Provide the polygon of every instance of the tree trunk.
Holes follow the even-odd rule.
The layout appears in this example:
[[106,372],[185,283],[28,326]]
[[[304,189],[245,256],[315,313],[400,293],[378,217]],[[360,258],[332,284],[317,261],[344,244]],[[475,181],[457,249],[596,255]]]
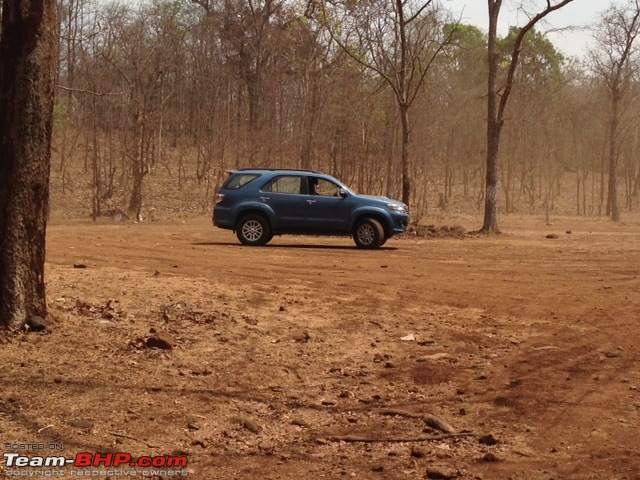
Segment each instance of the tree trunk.
[[498,65],[497,38],[497,25],[501,1],[489,0],[489,9],[490,25],[488,37],[488,61],[489,65],[488,80],[487,133],[487,154],[485,187],[486,191],[483,227],[480,229],[484,233],[492,233],[499,232],[497,220],[497,210],[498,166],[497,162],[501,124],[498,118],[497,99],[497,69]]
[[0,252],[0,325],[16,327],[32,316],[46,317],[47,313],[44,280],[45,238],[49,199],[49,181],[53,100],[57,55],[56,7],[54,0],[4,0],[2,15],[2,35],[0,39],[0,158]]
[[400,112],[402,132],[401,131],[402,138],[401,153],[402,175],[402,202],[409,205],[411,190],[411,183],[410,179],[411,171],[409,148],[410,139],[409,120],[408,111],[410,106],[400,103]]
[[141,213],[143,193],[143,180],[146,173],[144,141],[145,127],[144,110],[137,112],[136,116],[135,125],[134,154],[132,160],[132,177],[133,185],[128,210],[129,214],[139,221],[142,221]]
[[616,174],[618,159],[616,140],[619,120],[619,112],[620,93],[614,90],[611,101],[611,115],[609,123],[609,161],[608,184],[608,190],[606,214],[611,216],[612,220],[619,221],[620,217],[617,194],[617,181]]

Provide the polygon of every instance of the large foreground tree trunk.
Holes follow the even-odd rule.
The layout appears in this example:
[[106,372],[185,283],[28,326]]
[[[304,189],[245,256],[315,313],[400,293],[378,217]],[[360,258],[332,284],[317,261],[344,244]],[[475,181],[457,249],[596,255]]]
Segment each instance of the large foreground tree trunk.
[[503,123],[503,119],[498,115],[497,89],[498,54],[497,45],[497,24],[502,0],[489,0],[489,12],[490,24],[488,36],[488,63],[489,67],[488,76],[487,130],[487,155],[486,159],[487,165],[485,183],[485,204],[483,226],[481,231],[485,233],[498,233],[499,229],[497,220],[498,186],[498,156],[500,137]]
[[3,0],[2,29],[0,40],[0,325],[17,326],[33,315],[45,317],[47,313],[44,282],[45,236],[49,197],[50,150],[57,43],[57,28],[55,0]]

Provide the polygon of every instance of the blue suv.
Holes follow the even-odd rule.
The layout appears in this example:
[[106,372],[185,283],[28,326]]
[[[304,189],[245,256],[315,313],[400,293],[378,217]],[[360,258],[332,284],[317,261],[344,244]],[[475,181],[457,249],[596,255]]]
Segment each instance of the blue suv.
[[266,245],[275,235],[290,234],[333,235],[352,235],[357,247],[371,249],[379,248],[393,235],[405,232],[409,222],[407,207],[404,203],[385,197],[376,197],[356,194],[335,178],[319,172],[303,170],[251,169],[232,170],[216,195],[213,213],[213,225],[225,229],[234,230],[240,242],[245,245]]

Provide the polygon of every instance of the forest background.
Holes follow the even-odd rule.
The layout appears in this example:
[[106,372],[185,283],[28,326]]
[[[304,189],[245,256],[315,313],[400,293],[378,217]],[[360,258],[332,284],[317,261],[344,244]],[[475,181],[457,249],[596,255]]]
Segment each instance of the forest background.
[[[95,0],[63,0],[59,2],[60,52],[52,156],[52,215],[61,217],[155,219],[210,212],[213,195],[229,169],[245,167],[284,167],[320,170],[334,175],[361,192],[408,199],[414,222],[433,214],[480,214],[484,205],[487,146],[487,34],[477,26],[460,23],[460,18],[437,2],[334,1],[330,2],[270,0],[100,2]],[[500,147],[499,208],[501,213],[598,216],[611,214],[611,164],[622,218],[636,218],[640,209],[640,125],[638,98],[638,4],[605,4],[593,31],[593,47],[584,59],[563,56],[549,38],[534,29],[525,37],[510,99]],[[498,40],[500,84],[504,80],[519,28],[513,27]],[[405,127],[395,84],[401,74],[405,76],[410,124]],[[412,159],[404,172],[403,145]],[[409,198],[403,184],[406,176],[412,182]],[[398,24],[410,17],[401,39]]]

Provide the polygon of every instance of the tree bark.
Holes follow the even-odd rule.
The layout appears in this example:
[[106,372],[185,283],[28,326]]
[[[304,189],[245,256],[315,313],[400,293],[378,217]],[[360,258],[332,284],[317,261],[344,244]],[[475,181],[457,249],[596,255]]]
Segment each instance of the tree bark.
[[401,153],[402,177],[402,202],[409,205],[411,194],[411,160],[409,152],[410,142],[410,128],[408,110],[409,112],[409,105],[400,103],[401,131],[402,138]]
[[486,193],[483,226],[481,230],[484,233],[498,233],[497,212],[498,166],[497,161],[502,120],[498,118],[497,99],[497,84],[498,54],[496,45],[497,39],[497,25],[499,13],[501,6],[501,0],[489,0],[489,18],[490,16],[488,39],[488,60],[489,64],[488,81],[487,128],[487,164],[485,184]]
[[128,209],[128,213],[138,221],[142,220],[141,212],[142,208],[143,188],[143,183],[144,177],[147,172],[145,158],[144,138],[145,136],[145,120],[144,107],[142,107],[136,112],[135,119],[134,152],[131,159],[132,177],[133,184]]
[[611,100],[611,116],[609,122],[609,161],[608,184],[608,191],[606,211],[606,215],[611,217],[613,221],[620,221],[620,214],[617,195],[617,166],[618,160],[617,143],[617,139],[619,119],[619,104],[621,97],[620,91],[614,89]]
[[49,180],[54,87],[57,56],[57,25],[55,0],[4,0],[2,15],[2,35],[0,39],[0,174],[0,268],[0,325],[16,327],[32,316],[47,317],[44,276],[45,239],[49,199]]

